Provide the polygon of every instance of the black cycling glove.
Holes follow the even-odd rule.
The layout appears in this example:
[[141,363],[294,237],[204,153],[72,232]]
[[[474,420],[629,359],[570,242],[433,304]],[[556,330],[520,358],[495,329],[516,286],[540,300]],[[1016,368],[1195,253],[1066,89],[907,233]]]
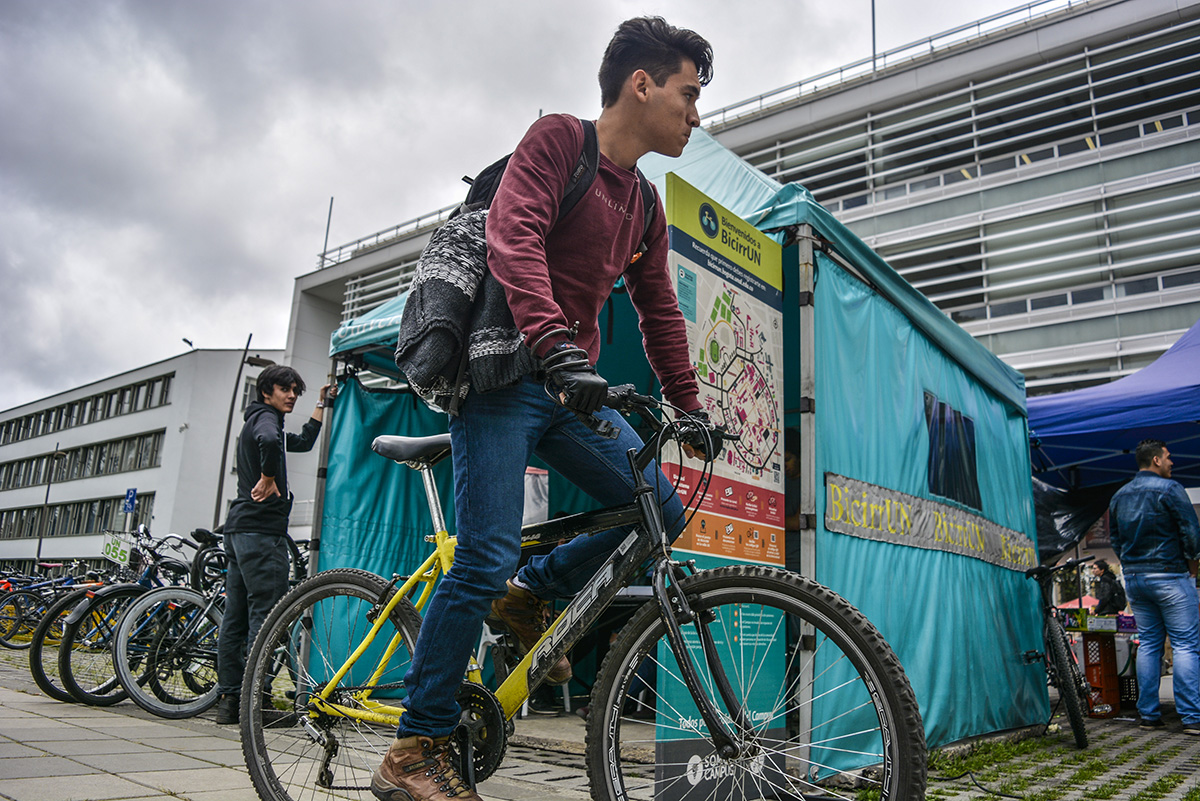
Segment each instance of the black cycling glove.
[[546,373],[546,386],[551,395],[560,400],[565,408],[584,414],[593,414],[602,408],[607,396],[608,382],[598,374],[589,362],[587,352],[568,342],[562,342],[551,349],[543,359],[543,368]]
[[697,410],[685,416],[680,417],[677,421],[680,431],[679,439],[680,443],[691,446],[692,448],[705,454],[709,460],[715,461],[723,449],[723,426],[714,426],[705,410]]

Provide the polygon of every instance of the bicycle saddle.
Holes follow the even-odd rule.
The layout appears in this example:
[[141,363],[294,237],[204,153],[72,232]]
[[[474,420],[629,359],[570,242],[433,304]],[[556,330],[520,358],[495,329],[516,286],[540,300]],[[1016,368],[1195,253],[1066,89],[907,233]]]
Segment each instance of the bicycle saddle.
[[451,453],[449,433],[425,437],[408,437],[393,435],[381,435],[372,442],[372,450],[380,455],[398,462],[408,463],[413,462],[423,465],[432,465]]

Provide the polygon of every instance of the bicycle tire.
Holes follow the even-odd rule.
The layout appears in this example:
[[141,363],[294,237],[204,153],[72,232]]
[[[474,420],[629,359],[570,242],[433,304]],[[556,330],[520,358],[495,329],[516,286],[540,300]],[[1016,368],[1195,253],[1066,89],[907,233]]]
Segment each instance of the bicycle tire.
[[307,544],[304,552],[302,552],[297,542],[289,535],[285,539],[289,554],[289,572],[290,580],[293,586],[308,578],[308,567]]
[[[763,566],[738,565],[697,573],[679,584],[692,608],[714,636],[722,665],[752,724],[741,736],[743,756],[728,761],[717,754],[666,640],[666,625],[655,602],[643,605],[623,628],[603,662],[593,689],[587,727],[587,765],[593,800],[604,801],[660,798],[685,799],[736,797],[750,799],[810,797],[857,798],[860,790],[874,790],[880,799],[923,799],[927,776],[925,739],[918,705],[903,668],[883,637],[861,613],[834,592],[799,575]],[[727,713],[698,649],[694,626],[681,625],[704,686],[721,715]],[[657,678],[634,681],[646,657],[655,668]],[[654,714],[653,721],[638,720],[633,706]]]
[[54,603],[43,617],[31,640],[30,655],[30,672],[39,689],[49,697],[62,702],[76,703],[76,699],[62,686],[59,668],[59,652],[66,618],[79,602],[87,596],[89,589],[80,589],[64,596]]
[[[251,650],[241,696],[241,734],[245,760],[253,784],[262,801],[307,801],[332,798],[372,799],[368,782],[395,736],[395,723],[375,723],[309,710],[308,700],[314,688],[323,687],[365,636],[371,625],[366,615],[387,592],[387,582],[372,573],[350,569],[337,569],[319,573],[292,589],[270,612]],[[378,656],[396,633],[402,636],[398,647],[375,684],[377,697],[389,692],[403,696],[403,680],[422,619],[407,597],[399,602],[363,660],[343,680],[331,699],[348,707],[364,707],[349,681],[365,682],[377,664]],[[289,663],[286,675],[280,668],[281,660]],[[320,736],[329,746],[317,742]]]
[[192,588],[207,595],[224,578],[226,570],[226,554],[220,545],[210,545],[203,548],[196,553],[191,562],[189,583]]
[[91,606],[81,618],[65,625],[59,656],[59,671],[64,688],[79,702],[96,706],[109,706],[124,700],[127,695],[116,676],[112,663],[111,646],[121,616],[132,600],[146,593],[148,589],[138,584],[115,585],[91,601]]
[[1057,619],[1050,617],[1046,624],[1046,640],[1054,662],[1056,686],[1067,711],[1067,715],[1077,748],[1084,749],[1088,747],[1088,737],[1084,709],[1086,698],[1081,682],[1085,681],[1070,651],[1065,632]]
[[217,646],[221,616],[200,592],[182,587],[166,587],[146,593],[132,602],[121,618],[112,647],[113,669],[123,689],[138,706],[160,717],[171,719],[189,718],[208,710],[217,702]]
[[19,590],[7,594],[0,602],[0,645],[12,650],[24,650],[30,647],[32,636],[48,606],[45,596],[33,590]]

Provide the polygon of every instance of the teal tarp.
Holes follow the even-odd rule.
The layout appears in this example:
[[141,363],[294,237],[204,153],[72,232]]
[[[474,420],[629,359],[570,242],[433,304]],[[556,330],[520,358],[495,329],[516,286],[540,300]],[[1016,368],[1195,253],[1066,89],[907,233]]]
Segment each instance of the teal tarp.
[[[822,254],[816,275],[817,481],[829,471],[917,497],[931,497],[925,481],[929,450],[921,394],[930,390],[973,419],[977,428],[979,481],[983,517],[1034,538],[1023,378],[960,329],[797,185],[782,186],[744,162],[699,129],[678,161],[650,155],[640,161],[641,170],[663,190],[669,170],[766,231],[807,223],[870,284],[866,286]],[[1048,709],[1044,672],[1019,663],[1022,652],[1042,649],[1036,587],[1020,573],[960,555],[863,540],[823,529],[823,493],[818,491],[817,565],[803,569],[859,607],[892,644],[914,684],[931,747],[970,736],[1045,721]],[[386,573],[395,569],[382,542],[398,530],[406,543],[428,524],[423,497],[386,500],[389,491],[364,491],[381,469],[371,456],[345,456],[344,471],[359,469],[372,478],[344,476],[339,490],[327,489],[327,504],[349,504],[333,521],[340,526],[337,565],[344,559]],[[599,367],[614,382],[652,383],[643,360],[633,358],[642,342],[626,298],[616,296],[600,327],[611,331]],[[334,334],[332,353],[378,344],[390,356],[403,300],[399,298]],[[372,405],[369,411],[385,421],[369,434],[334,427],[335,441],[345,434],[358,438],[351,451],[357,455],[376,433],[425,433],[441,419],[407,400],[391,401],[412,411],[394,419]],[[795,285],[795,247],[785,250],[785,288]],[[571,507],[553,484],[551,512]],[[370,517],[371,503],[381,503],[389,522]],[[365,543],[355,537],[358,520],[365,526]],[[799,398],[788,397],[784,406],[795,409]],[[355,497],[332,501],[342,491]],[[352,417],[339,403],[338,416]]]
[[[353,378],[340,387],[332,418],[318,568],[357,567],[390,577],[393,573],[411,573],[433,548],[423,538],[433,532],[422,482],[418,472],[375,454],[369,446],[376,436],[387,434],[423,436],[446,432],[445,418],[431,412],[410,393],[367,389]],[[453,477],[448,459],[434,468],[444,508],[453,496]],[[452,510],[446,524],[453,528]]]
[[[931,392],[974,420],[983,517],[1035,538],[1025,420],[1020,411],[998,400],[908,321],[903,313],[824,256],[819,256],[816,290],[816,439],[818,475],[830,472],[946,504],[928,490],[929,435],[924,414],[924,392]],[[1037,586],[1020,572],[994,566],[974,558],[830,533],[822,527],[818,533],[814,579],[848,598],[874,623],[901,658],[920,702],[929,744],[938,746],[974,735],[1043,722],[1049,714],[1044,667],[1040,663],[1024,664],[1022,653],[1043,650]],[[818,491],[817,519],[824,521],[826,495]]]

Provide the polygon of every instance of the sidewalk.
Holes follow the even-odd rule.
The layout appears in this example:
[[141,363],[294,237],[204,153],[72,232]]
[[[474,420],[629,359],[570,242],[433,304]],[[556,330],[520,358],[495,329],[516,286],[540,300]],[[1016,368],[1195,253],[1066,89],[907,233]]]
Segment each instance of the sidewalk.
[[[7,801],[103,801],[171,799],[187,801],[257,801],[244,766],[237,727],[216,726],[208,715],[181,721],[160,720],[127,701],[106,709],[63,704],[42,696],[12,651],[0,660],[0,799]],[[1105,798],[1132,801],[1200,801],[1200,738],[1184,735],[1171,705],[1165,705],[1165,730],[1142,731],[1131,717],[1089,721],[1090,748],[1076,751],[1068,726],[1060,716],[1061,730],[1015,742],[1010,738],[989,739],[970,749],[958,748],[932,756],[928,798],[962,801],[1007,797],[1043,801]],[[589,797],[583,754],[583,722],[573,714],[520,720],[501,769],[479,788],[486,801],[586,801]]]
[[[258,801],[243,762],[238,727],[213,724],[211,713],[184,721],[169,721],[155,717],[127,701],[105,709],[62,703],[42,696],[26,670],[22,676],[20,656],[8,651],[0,662],[0,799],[7,801],[167,801]],[[486,801],[515,801],[536,798],[540,801],[585,801],[589,798],[583,755],[558,754],[549,760],[538,750],[521,746],[519,737],[513,741],[502,767],[478,789]],[[557,725],[579,730],[582,743],[582,723],[577,719],[553,719],[542,730],[554,738]]]

